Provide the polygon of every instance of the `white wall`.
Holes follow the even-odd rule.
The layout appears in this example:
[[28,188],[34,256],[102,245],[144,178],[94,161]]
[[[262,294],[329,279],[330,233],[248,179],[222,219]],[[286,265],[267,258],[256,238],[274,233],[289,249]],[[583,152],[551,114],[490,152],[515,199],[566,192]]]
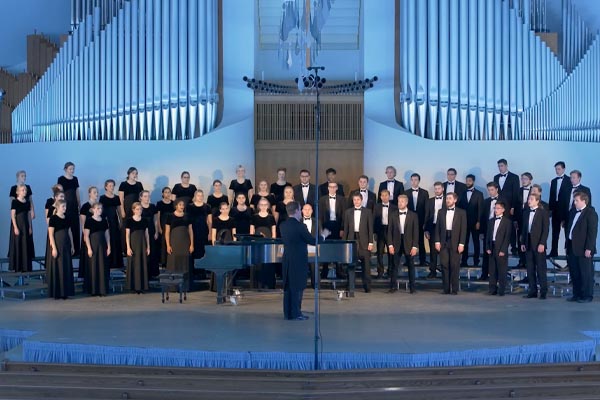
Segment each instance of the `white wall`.
[[76,175],[79,179],[82,201],[87,200],[87,187],[91,185],[98,186],[101,194],[104,180],[111,178],[119,182],[123,180],[129,167],[134,165],[139,171],[139,179],[152,194],[152,201],[159,200],[162,187],[179,182],[180,173],[184,170],[191,171],[191,182],[208,192],[213,179],[221,179],[227,182],[235,178],[235,169],[238,164],[245,164],[249,178],[254,176],[253,103],[253,93],[241,85],[241,76],[254,68],[253,48],[254,36],[253,1],[223,0],[223,57],[224,109],[222,122],[216,130],[198,139],[189,141],[140,142],[60,142],[0,145],[0,195],[0,211],[0,240],[0,256],[7,254],[10,217],[9,189],[14,183],[15,171],[25,169],[28,175],[27,183],[32,186],[37,217],[34,223],[34,235],[37,255],[43,255],[45,250],[45,222],[43,217],[45,200],[51,195],[50,188],[63,172],[62,167],[67,160],[76,163]]

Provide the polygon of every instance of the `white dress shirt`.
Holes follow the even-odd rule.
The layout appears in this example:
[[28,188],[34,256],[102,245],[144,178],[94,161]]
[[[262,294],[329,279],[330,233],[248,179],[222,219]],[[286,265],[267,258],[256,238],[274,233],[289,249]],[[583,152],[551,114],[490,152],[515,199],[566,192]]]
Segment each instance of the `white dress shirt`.
[[522,204],[527,204],[528,200],[528,197],[530,192],[531,186],[526,186],[528,187],[522,187]]
[[336,198],[335,196],[331,196],[329,197],[330,217],[330,221],[336,221]]
[[304,202],[306,203],[308,199],[309,186],[308,184],[306,185],[302,185],[302,190]]
[[382,225],[388,225],[389,206],[389,202],[388,204],[382,204]]
[[501,174],[499,178],[499,186],[501,190],[502,190],[506,181],[508,173],[508,171],[507,170],[506,174]]
[[531,229],[535,215],[537,208],[533,209],[530,209],[528,225],[528,233],[531,233]]
[[443,200],[444,202],[443,196],[437,196],[435,197],[434,216],[433,223],[436,224],[437,222],[438,211],[443,208]]
[[453,182],[449,182],[448,180],[446,187],[446,193],[451,193],[455,192],[455,181]]
[[305,226],[306,226],[309,232],[313,231],[312,230],[312,218],[307,218],[303,217],[303,222]]
[[582,212],[586,207],[586,205],[579,210],[577,210],[577,213],[576,213],[570,230],[569,235],[569,240],[572,240],[572,236],[573,230],[580,217]]
[[405,230],[405,226],[407,211],[406,209],[404,210],[399,210],[399,220],[400,232],[403,236]]
[[556,196],[555,200],[558,201],[559,199],[559,195],[561,186],[565,176],[564,173],[562,176],[558,177],[556,183],[557,181],[556,190]]
[[572,187],[571,196],[570,194],[569,210],[573,208],[574,206],[574,192],[578,190],[580,185],[579,185]]
[[493,199],[490,204],[489,217],[489,219],[493,218],[495,214],[495,206],[497,201],[497,197],[496,199]]
[[452,229],[452,225],[455,213],[455,209],[453,207],[452,209],[448,209],[446,215],[446,230],[450,230]]
[[387,183],[387,189],[390,193],[391,196],[394,196],[394,188],[395,184],[394,180],[388,180]]
[[497,240],[496,239],[496,236],[501,220],[502,217],[496,217],[495,219],[493,233],[493,241]]
[[413,208],[413,211],[415,211],[417,210],[417,206],[418,194],[419,192],[417,187],[416,191],[415,189],[412,189]]
[[359,232],[360,222],[361,213],[361,209],[355,209],[354,212],[354,233]]
[[368,199],[368,191],[365,189],[361,189],[360,192],[362,199],[361,205],[362,207],[366,207]]
[[470,203],[470,202],[474,189],[468,189],[466,194],[468,203]]

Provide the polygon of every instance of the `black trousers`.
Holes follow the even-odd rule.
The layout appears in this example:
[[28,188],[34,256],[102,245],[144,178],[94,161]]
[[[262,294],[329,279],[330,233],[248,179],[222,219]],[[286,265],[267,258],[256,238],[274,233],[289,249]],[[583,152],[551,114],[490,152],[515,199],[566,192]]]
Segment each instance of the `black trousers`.
[[[342,227],[340,221],[328,221],[323,223],[323,229],[328,229],[331,233],[329,237],[324,240],[337,240],[341,239],[340,235],[340,231]],[[321,279],[327,279],[329,268],[329,263],[321,263],[322,268],[320,274]],[[345,274],[341,265],[336,265],[336,276],[339,278],[343,277]]]
[[393,289],[397,288],[398,272],[399,268],[402,266],[401,259],[403,255],[408,266],[409,286],[411,290],[415,290],[415,269],[413,260],[409,253],[404,252],[404,242],[403,237],[399,248],[395,248],[394,261],[393,266],[390,273],[390,287]]
[[548,289],[547,280],[547,275],[546,252],[540,253],[537,250],[537,245],[530,245],[525,253],[529,287],[529,295],[537,294],[538,290],[538,283],[540,287],[540,294],[545,295]]
[[[527,257],[526,253],[528,253],[521,250],[521,245],[523,244],[527,246],[527,243],[521,243],[522,224],[517,224],[516,232],[517,238],[517,243],[519,259],[519,265],[523,266],[527,266]],[[514,224],[513,226],[513,231],[514,229]]]
[[573,254],[571,241],[567,239],[567,258],[573,286],[573,297],[580,299],[593,299],[594,279],[594,271],[592,258],[587,258],[584,256],[577,256]]
[[283,306],[284,318],[292,320],[297,318],[302,315],[301,310],[301,306],[303,294],[303,290],[299,290],[295,291],[290,290],[288,281],[286,283],[284,289]]
[[436,225],[434,224],[432,229],[430,233],[429,241],[430,257],[430,265],[429,269],[431,273],[437,273],[436,266],[437,268],[438,263],[439,253],[435,248],[435,243],[434,234]]
[[550,256],[558,256],[558,250],[560,235],[562,229],[561,225],[563,221],[559,217],[557,211],[553,211],[551,220],[552,232],[551,247]]
[[426,259],[425,242],[423,225],[423,221],[419,220],[419,239],[418,237],[419,243],[419,257],[420,265],[422,266],[426,265]]
[[458,293],[459,289],[459,274],[460,270],[461,254],[459,253],[457,248],[452,248],[450,244],[449,238],[446,243],[443,243],[440,251],[440,260],[442,268],[442,276],[444,293]]
[[371,261],[370,263],[371,256],[371,252],[366,249],[362,249],[358,248],[358,259],[362,266],[362,277],[361,275],[363,287],[366,290],[370,290],[371,286]]
[[489,268],[489,293],[495,293],[504,294],[506,288],[508,264],[508,254],[504,254],[504,256],[499,256],[494,243],[492,246],[492,255],[487,255]]
[[474,227],[467,226],[467,233],[466,237],[465,250],[462,255],[462,265],[467,265],[468,258],[469,254],[468,250],[469,248],[469,243],[471,239],[473,242],[473,265],[479,265],[481,248],[480,247],[479,230]]
[[[383,259],[385,250],[388,246],[387,237],[386,232],[387,234],[387,225],[384,225],[381,230],[377,234],[377,241],[376,245],[377,249],[376,248],[377,254],[377,267],[378,275],[383,275],[385,269],[383,263]],[[388,274],[393,262],[394,257],[389,253],[387,254]]]

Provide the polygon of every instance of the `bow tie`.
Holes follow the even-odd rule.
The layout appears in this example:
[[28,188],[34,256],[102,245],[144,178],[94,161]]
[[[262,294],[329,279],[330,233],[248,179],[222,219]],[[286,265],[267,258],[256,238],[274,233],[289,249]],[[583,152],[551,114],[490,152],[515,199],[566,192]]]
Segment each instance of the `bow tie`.
[[450,208],[446,211],[455,211],[455,208]]
[[361,208],[355,208],[355,211],[361,211]]
[[501,220],[502,217],[496,217],[495,220]]
[[443,196],[436,196],[435,198],[436,200],[440,200],[443,199]]
[[581,209],[577,209],[576,213],[580,213],[583,211]]
[[564,177],[564,175],[557,177],[557,179],[563,179]]
[[331,199],[335,200],[337,198],[334,196],[329,196],[329,199]]
[[507,174],[500,174],[500,177],[505,178],[507,177]]
[[419,188],[414,189],[413,187],[412,191],[414,192],[418,192],[419,190]]
[[531,190],[530,189],[530,187],[522,187],[522,190],[527,191]]
[[498,197],[491,197],[492,202],[493,201],[498,199]]
[[467,189],[468,192],[474,192],[474,189]]
[[309,184],[302,184],[303,189],[304,188],[308,188],[309,186]]
[[405,215],[408,213],[406,212],[399,212],[399,215]]
[[359,191],[362,193],[366,193],[368,191],[363,189]]
[[530,211],[531,212],[535,213],[534,212],[538,209],[536,207],[535,209],[531,208]]
[[579,187],[579,185],[575,186],[572,187],[573,190],[577,190]]
[[454,182],[448,182],[448,185],[453,185],[456,183]]
[[394,183],[396,181],[394,180],[389,180],[386,182],[390,183]]
[[304,220],[306,221],[310,221],[312,219],[310,218],[306,218],[305,216]]
[[384,205],[386,204],[382,205],[384,208],[388,208],[390,206],[388,205]]

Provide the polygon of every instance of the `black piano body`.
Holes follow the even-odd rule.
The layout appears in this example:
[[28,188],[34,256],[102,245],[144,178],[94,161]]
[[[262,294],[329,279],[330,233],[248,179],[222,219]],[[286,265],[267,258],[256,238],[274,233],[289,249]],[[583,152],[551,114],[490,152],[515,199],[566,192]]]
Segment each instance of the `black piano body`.
[[[195,268],[204,269],[214,273],[217,292],[217,304],[224,303],[226,296],[224,290],[226,274],[235,270],[268,263],[282,263],[283,251],[283,242],[279,239],[249,239],[242,241],[234,242],[224,245],[206,246],[204,257],[195,261]],[[353,295],[355,284],[355,266],[357,259],[357,250],[355,241],[335,240],[328,240],[319,243],[317,247],[319,252],[318,262],[339,263],[348,265],[348,278],[350,295]],[[309,263],[314,261],[314,246],[309,246]]]

